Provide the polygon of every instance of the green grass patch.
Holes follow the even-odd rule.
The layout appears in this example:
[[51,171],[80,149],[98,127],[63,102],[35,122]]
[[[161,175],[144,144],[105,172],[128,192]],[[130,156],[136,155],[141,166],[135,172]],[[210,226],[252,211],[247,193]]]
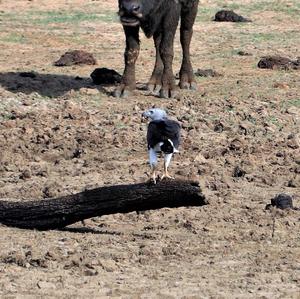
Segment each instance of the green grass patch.
[[41,12],[38,11],[29,13],[31,17],[35,23],[45,25],[52,24],[67,23],[76,24],[84,22],[104,22],[108,23],[113,22],[117,22],[117,18],[116,14],[111,11],[107,11],[99,13],[91,13],[79,11],[53,11]]
[[274,116],[270,116],[267,120],[267,122],[272,124],[276,126],[279,130],[282,130],[283,126],[283,125],[279,120],[279,119]]
[[23,44],[26,43],[26,37],[25,39],[24,35],[12,32],[12,33],[9,34],[5,36],[0,38],[0,39],[2,42],[11,43],[19,43]]
[[292,1],[281,1],[283,0],[272,1],[268,0],[270,1],[256,1],[247,6],[245,6],[246,11],[250,12],[257,11],[257,12],[264,11],[271,11],[283,13],[290,15],[299,16],[300,14],[300,2],[296,0]]
[[118,22],[118,19],[116,13],[112,11],[91,12],[75,11],[28,11],[28,12],[12,14],[13,13],[0,13],[0,20],[6,24],[17,23],[17,24],[36,25],[45,25],[45,26],[53,24],[53,25],[68,24],[79,24],[85,22],[103,22],[107,23]]
[[282,106],[283,108],[294,107],[300,108],[300,98],[296,99],[293,99],[287,100],[283,102],[282,101]]
[[218,10],[218,9],[211,7],[199,6],[198,13],[197,15],[196,22],[207,22],[212,20],[215,14]]

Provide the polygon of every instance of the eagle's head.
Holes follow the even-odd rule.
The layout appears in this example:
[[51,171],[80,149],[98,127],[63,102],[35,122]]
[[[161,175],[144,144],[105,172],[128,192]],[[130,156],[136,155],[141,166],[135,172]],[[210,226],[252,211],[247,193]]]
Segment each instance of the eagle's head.
[[163,119],[167,117],[167,113],[163,109],[157,108],[153,108],[148,110],[144,112],[143,112],[142,116],[146,118],[150,118],[152,120],[158,120]]

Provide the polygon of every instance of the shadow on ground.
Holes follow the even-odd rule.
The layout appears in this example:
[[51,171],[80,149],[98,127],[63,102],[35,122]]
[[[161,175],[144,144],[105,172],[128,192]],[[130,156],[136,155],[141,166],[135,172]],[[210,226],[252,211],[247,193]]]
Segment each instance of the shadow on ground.
[[15,93],[20,93],[30,94],[34,92],[38,93],[42,96],[51,97],[57,97],[63,95],[71,90],[78,90],[82,88],[95,88],[99,89],[103,92],[102,88],[93,84],[90,78],[84,78],[64,75],[56,74],[41,74],[34,72],[7,72],[5,73],[0,73],[0,86],[9,91]]
[[82,234],[89,233],[95,234],[110,235],[119,235],[123,234],[121,232],[113,231],[103,230],[99,230],[94,228],[84,227],[64,227],[66,228],[62,228],[58,230],[63,231],[74,233],[78,233]]

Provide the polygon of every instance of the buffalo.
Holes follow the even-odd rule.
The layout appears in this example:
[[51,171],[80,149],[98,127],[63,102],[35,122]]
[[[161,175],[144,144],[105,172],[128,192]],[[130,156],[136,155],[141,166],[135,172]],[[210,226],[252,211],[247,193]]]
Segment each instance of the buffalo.
[[126,38],[126,47],[124,55],[125,63],[125,67],[121,83],[114,92],[115,97],[126,97],[136,88],[135,71],[135,64],[139,54],[140,45],[139,36],[140,27],[148,38],[153,37],[156,50],[156,59],[154,69],[147,86],[148,90],[154,95],[158,95],[163,98],[175,98],[178,93],[178,87],[176,86],[172,66],[174,52],[173,48],[174,38],[179,21],[181,18],[180,29],[180,40],[183,52],[181,68],[179,74],[179,87],[182,89],[196,89],[196,85],[190,58],[190,46],[193,30],[193,26],[197,13],[199,0],[119,0],[119,15],[124,31]]

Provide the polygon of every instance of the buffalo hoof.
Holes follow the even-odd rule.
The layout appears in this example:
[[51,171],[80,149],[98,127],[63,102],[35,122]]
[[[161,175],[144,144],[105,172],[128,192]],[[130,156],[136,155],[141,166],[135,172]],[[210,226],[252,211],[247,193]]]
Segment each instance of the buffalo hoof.
[[159,94],[160,98],[166,98],[166,99],[170,98],[177,99],[179,94],[177,89],[161,89]]
[[131,96],[132,95],[132,91],[127,87],[123,85],[122,85],[118,87],[114,90],[113,95],[114,97],[119,98],[127,98]]
[[196,90],[197,90],[197,84],[194,82],[180,82],[179,85],[180,89]]
[[157,84],[148,84],[147,88],[149,92],[150,95],[158,96],[160,95],[160,91],[162,87],[161,85]]

